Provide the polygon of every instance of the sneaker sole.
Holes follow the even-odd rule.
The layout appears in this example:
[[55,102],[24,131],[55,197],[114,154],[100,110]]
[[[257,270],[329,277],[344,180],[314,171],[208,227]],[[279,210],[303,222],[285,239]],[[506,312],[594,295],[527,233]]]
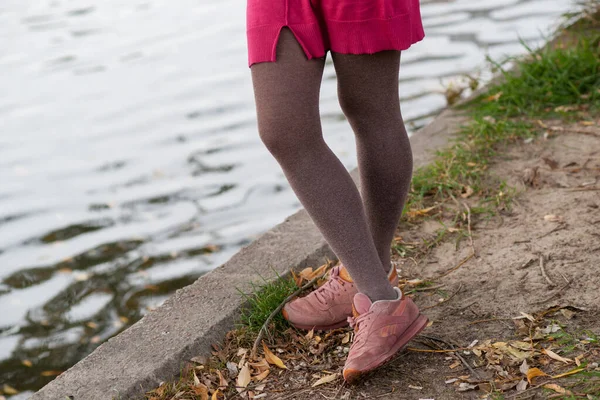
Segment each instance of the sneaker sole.
[[316,331],[325,331],[337,329],[345,327],[349,325],[347,321],[343,321],[335,324],[325,326],[321,326],[311,325],[313,326],[295,324],[291,322],[288,320],[289,324],[298,329],[305,330],[309,331],[314,329]]
[[343,371],[343,376],[345,381],[350,384],[356,382],[360,377],[360,376],[377,368],[388,362],[391,359],[417,335],[428,325],[428,318],[421,313],[414,322],[409,327],[404,334],[383,358],[383,359],[367,370],[348,369]]

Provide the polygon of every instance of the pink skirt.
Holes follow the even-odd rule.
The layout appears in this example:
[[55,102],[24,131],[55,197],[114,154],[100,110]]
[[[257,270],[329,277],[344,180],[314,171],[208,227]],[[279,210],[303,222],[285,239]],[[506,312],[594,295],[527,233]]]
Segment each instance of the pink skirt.
[[276,61],[276,48],[279,35],[283,27],[289,27],[302,47],[308,59],[324,57],[328,50],[345,54],[371,54],[386,50],[405,50],[415,43],[423,39],[424,35],[420,12],[419,0],[247,0],[247,33],[249,57],[249,65],[261,62]]

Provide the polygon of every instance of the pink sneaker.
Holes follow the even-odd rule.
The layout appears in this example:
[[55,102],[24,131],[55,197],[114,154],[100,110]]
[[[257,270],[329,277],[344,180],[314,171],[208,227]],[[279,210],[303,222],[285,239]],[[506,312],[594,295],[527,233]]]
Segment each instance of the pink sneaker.
[[[299,329],[312,330],[329,330],[343,327],[348,325],[348,317],[352,315],[352,300],[358,292],[357,288],[345,267],[341,264],[331,269],[329,279],[320,287],[304,297],[293,300],[284,306],[282,313],[284,317],[290,324]],[[398,286],[398,277],[396,269],[392,267],[388,276],[393,286]]]
[[424,329],[428,322],[427,316],[421,315],[417,307],[411,299],[403,295],[399,288],[395,288],[399,296],[398,300],[380,301],[372,302],[366,295],[359,293],[355,295],[353,306],[354,318],[349,318],[351,326],[355,328],[355,336],[346,361],[343,372],[344,379],[349,383],[355,382],[361,375],[380,366],[389,360],[399,351],[415,336]]

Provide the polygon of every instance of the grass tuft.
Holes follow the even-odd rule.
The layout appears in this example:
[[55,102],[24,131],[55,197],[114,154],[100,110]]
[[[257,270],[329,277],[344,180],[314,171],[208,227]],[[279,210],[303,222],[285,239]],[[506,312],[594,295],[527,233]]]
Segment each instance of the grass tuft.
[[[257,333],[261,328],[271,313],[290,295],[298,288],[292,279],[279,277],[272,282],[265,282],[263,285],[251,284],[251,293],[245,293],[240,290],[238,290],[247,301],[248,305],[242,311],[240,317],[239,325],[246,328],[251,333]],[[286,320],[279,314],[272,320],[273,328],[277,331],[283,331],[289,326]]]

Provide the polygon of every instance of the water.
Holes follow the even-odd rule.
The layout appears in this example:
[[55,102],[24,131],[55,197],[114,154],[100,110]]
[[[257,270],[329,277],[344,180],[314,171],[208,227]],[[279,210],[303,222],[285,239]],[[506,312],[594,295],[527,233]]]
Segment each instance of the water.
[[[97,347],[103,341],[125,329],[179,288],[226,261],[241,247],[300,207],[277,165],[258,140],[245,45],[244,0],[148,0],[144,1],[40,0],[33,2],[3,0],[0,4],[0,384],[8,384],[23,393],[15,398],[25,398]],[[555,27],[559,15],[572,7],[572,0],[458,0],[454,1],[423,1],[422,10],[428,38],[404,54],[400,88],[404,114],[413,129],[428,122],[445,104],[442,86],[462,75],[483,68],[487,54],[495,58],[523,52],[519,38],[535,46]],[[322,95],[322,116],[327,141],[349,169],[356,165],[353,139],[337,105],[333,67],[327,64]]]

